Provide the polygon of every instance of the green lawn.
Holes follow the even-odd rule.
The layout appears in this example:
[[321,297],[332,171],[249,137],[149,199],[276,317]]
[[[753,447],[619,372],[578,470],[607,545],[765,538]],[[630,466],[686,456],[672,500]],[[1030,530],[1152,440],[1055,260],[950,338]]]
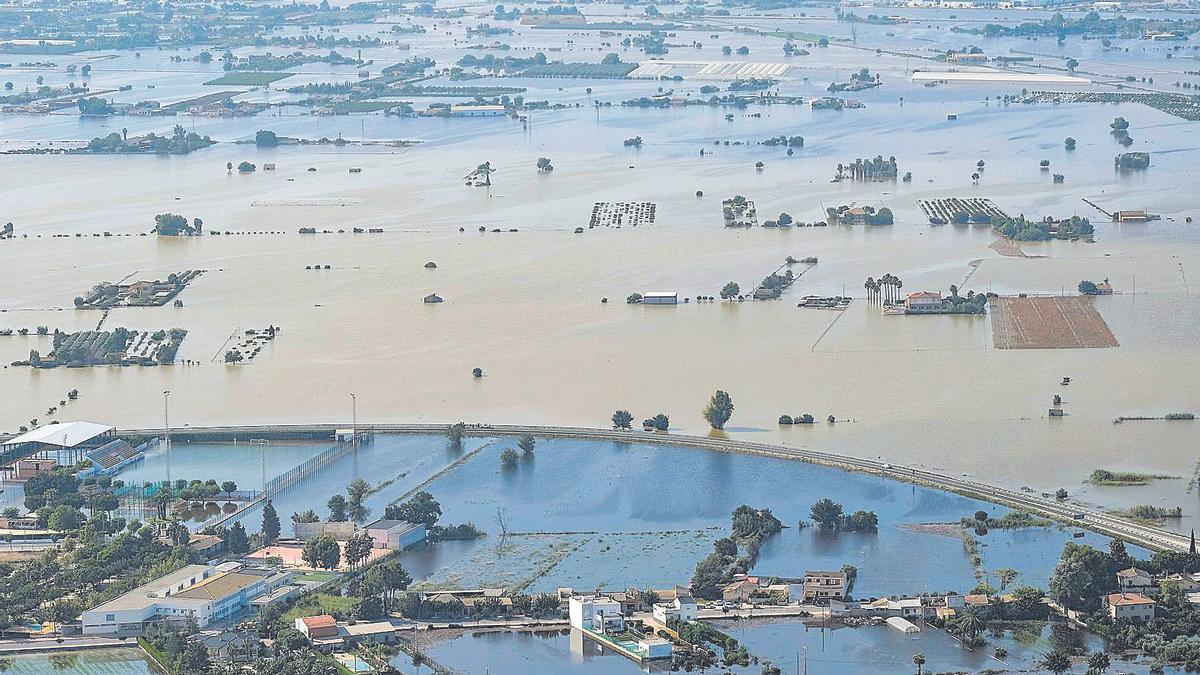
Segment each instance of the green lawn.
[[352,614],[359,602],[357,598],[338,596],[321,593],[319,594],[306,596],[282,616],[285,625],[293,625],[296,618],[321,614],[339,613],[344,614]]
[[265,86],[293,75],[292,73],[282,72],[258,72],[250,71],[242,72],[233,71],[225,73],[222,77],[203,83],[207,85],[242,86]]

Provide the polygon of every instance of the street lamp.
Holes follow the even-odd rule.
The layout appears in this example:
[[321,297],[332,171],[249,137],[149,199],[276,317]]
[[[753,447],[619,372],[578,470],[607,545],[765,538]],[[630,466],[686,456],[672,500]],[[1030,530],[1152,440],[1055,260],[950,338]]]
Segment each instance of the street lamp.
[[169,397],[171,393],[168,389],[163,391],[164,405],[164,435],[166,454],[166,477],[168,490],[171,485],[170,448],[169,403]]

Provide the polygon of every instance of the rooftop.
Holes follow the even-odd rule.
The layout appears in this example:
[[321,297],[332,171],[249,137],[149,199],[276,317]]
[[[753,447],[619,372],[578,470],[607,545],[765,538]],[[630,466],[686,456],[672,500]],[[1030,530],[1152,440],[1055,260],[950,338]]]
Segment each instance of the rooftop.
[[163,576],[93,608],[89,611],[104,611],[109,612],[148,607],[155,604],[163,597],[159,594],[167,589],[186,583],[190,583],[191,578],[201,576],[211,568],[206,565],[189,565],[179,570]]
[[259,581],[261,577],[237,573],[219,573],[210,578],[182,591],[175,593],[173,597],[186,599],[217,600],[227,597]]
[[1115,593],[1106,596],[1107,604],[1114,606],[1125,606],[1154,605],[1155,601],[1139,593]]
[[300,619],[306,627],[310,629],[336,627],[336,620],[330,615],[315,615],[317,616],[304,617]]
[[114,430],[113,426],[83,421],[77,421],[58,424],[47,424],[9,440],[4,445],[27,443],[39,443],[67,448],[80,444],[104,433]]

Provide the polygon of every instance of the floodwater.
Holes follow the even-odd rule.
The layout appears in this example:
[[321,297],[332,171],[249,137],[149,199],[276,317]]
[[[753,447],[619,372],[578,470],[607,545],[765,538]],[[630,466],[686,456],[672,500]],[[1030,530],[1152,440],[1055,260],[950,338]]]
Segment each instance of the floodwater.
[[[387,504],[418,488],[430,491],[443,507],[442,525],[472,522],[489,535],[479,540],[446,542],[404,553],[403,564],[425,588],[470,588],[500,586],[531,592],[549,592],[563,586],[582,588],[659,588],[688,583],[696,562],[710,552],[714,540],[728,534],[730,515],[739,504],[771,509],[786,527],[763,546],[755,573],[794,578],[808,569],[839,569],[848,563],[858,569],[855,597],[876,597],[927,592],[967,592],[982,578],[997,586],[996,570],[1006,567],[1019,571],[1018,582],[1044,588],[1066,540],[1107,548],[1107,538],[1058,526],[994,531],[976,536],[983,563],[976,571],[955,528],[947,535],[922,525],[954,523],[982,509],[999,518],[1009,510],[968,498],[880,478],[797,462],[641,443],[621,444],[571,440],[542,440],[532,456],[513,469],[502,468],[498,457],[515,439],[466,439],[461,451],[449,449],[443,437],[377,435],[372,443],[279,494],[274,503],[282,518],[310,507],[324,516],[326,500],[357,476],[367,479],[376,490],[367,500],[371,518],[380,517]],[[876,511],[881,525],[877,533],[834,533],[800,525],[808,519],[811,504],[831,496],[847,509]],[[191,471],[188,450],[176,445],[172,464],[182,477]],[[257,508],[242,518],[249,530],[256,531],[261,523]],[[243,474],[228,472],[214,478],[241,481]],[[510,535],[501,548],[501,517]],[[206,452],[199,452],[196,461],[205,467]],[[1134,546],[1133,555],[1150,555]]]
[[[629,409],[638,420],[663,411],[680,433],[709,433],[699,413],[713,389],[730,391],[737,407],[727,435],[883,459],[1043,492],[1066,486],[1075,499],[1116,509],[1146,503],[1186,510],[1169,528],[1190,529],[1198,506],[1188,485],[1197,461],[1195,422],[1110,423],[1114,417],[1200,409],[1200,365],[1194,339],[1200,316],[1187,279],[1200,263],[1200,233],[1184,219],[1195,213],[1197,125],[1139,105],[1002,105],[996,98],[1021,91],[1006,83],[925,87],[909,82],[912,69],[944,69],[926,59],[936,50],[978,44],[989,54],[1033,54],[1038,67],[1060,68],[1073,56],[1085,76],[1114,81],[1129,74],[1158,80],[1137,86],[1173,92],[1189,60],[1167,58],[1174,44],[989,38],[949,30],[1042,18],[1047,12],[895,8],[912,20],[901,27],[838,23],[826,8],[761,17],[707,17],[675,32],[669,61],[782,61],[781,39],[735,32],[736,25],[809,32],[854,39],[789,60],[794,69],[775,89],[811,98],[863,66],[883,75],[884,87],[853,95],[866,109],[816,112],[806,106],[622,108],[619,101],[668,91],[695,96],[704,82],[483,79],[468,83],[526,86],[525,98],[573,106],[529,113],[529,120],[309,116],[290,105],[253,118],[81,118],[71,111],[41,116],[0,115],[0,150],[75,143],[116,131],[167,133],[175,122],[222,143],[185,157],[0,156],[0,220],[14,222],[18,239],[0,242],[0,328],[94,329],[99,313],[72,310],[72,299],[102,280],[154,278],[187,268],[209,270],[180,295],[185,307],[114,309],[105,327],[189,329],[179,356],[200,365],[147,368],[0,369],[0,428],[15,432],[77,388],[81,393],[55,419],[89,419],[131,428],[161,425],[162,391],[170,389],[172,425],[350,422],[353,392],[360,423],[472,421],[606,426],[614,408]],[[794,463],[654,446],[542,442],[534,460],[503,474],[497,458],[505,443],[474,438],[460,452],[482,451],[428,484],[451,523],[473,520],[492,536],[408,553],[404,564],[425,584],[524,583],[529,590],[684,582],[739,503],[769,507],[790,526],[764,546],[757,571],[782,575],[850,563],[860,568],[857,595],[967,589],[977,578],[959,539],[900,526],[955,520],[987,505],[955,495]],[[907,290],[1069,293],[1081,279],[1110,279],[1119,293],[1095,303],[1122,346],[1095,350],[1002,351],[993,349],[986,317],[886,317],[861,299],[864,278],[886,273],[901,277]],[[990,668],[986,654],[964,653],[938,632],[907,639],[888,629],[835,630],[820,653],[817,634],[792,623],[735,628],[755,652],[792,666],[798,646],[808,646],[813,673],[869,662],[877,673],[910,672],[909,651],[923,650],[934,670]],[[355,476],[372,482],[371,515],[461,457],[439,438],[382,438],[276,498],[281,516],[323,504]],[[221,65],[169,61],[196,50],[54,56],[58,69],[6,69],[16,88],[68,82],[65,65],[92,63],[92,91],[133,84],[115,100],[175,102],[210,92]],[[1027,258],[1001,257],[987,229],[928,226],[918,199],[986,196],[1010,214],[1092,217],[1097,243],[1023,244]],[[435,658],[470,672],[613,672],[634,667],[617,656],[571,658],[567,637],[463,637],[433,649]],[[321,448],[287,443],[270,446],[175,445],[172,476],[256,484]],[[825,207],[852,203],[893,209],[894,227],[725,230],[719,201],[736,193],[755,201],[762,221],[784,210],[800,221],[822,220]],[[790,255],[820,259],[779,301],[646,307],[621,302],[631,292],[674,289],[683,296],[714,295],[730,279],[749,289]],[[1070,531],[1055,528],[990,533],[980,538],[984,575],[1007,565],[1041,586]],[[446,67],[473,41],[464,29],[486,18],[469,16],[399,38],[413,47],[365,49],[372,71],[410,56],[430,56]],[[597,61],[610,50],[640,60],[595,31],[538,31],[514,24],[513,55],[554,47],[551,58]],[[878,534],[833,534],[795,527],[813,500],[828,495],[881,516]],[[655,225],[574,233],[598,201],[656,201]],[[894,155],[912,183],[830,183],[836,164]],[[305,138],[418,141],[408,148],[305,146],[260,149],[244,144],[259,128]],[[292,102],[285,87],[354,77],[355,68],[310,64],[277,85],[244,93],[241,100]],[[207,229],[245,234],[173,240],[139,236],[166,210],[204,219]],[[1114,172],[1110,120],[1128,118],[1135,150],[1153,153],[1146,172]],[[227,367],[220,357],[240,332],[270,324],[284,329],[251,363]],[[1096,488],[1081,483],[1096,468],[1181,476],[1136,488]],[[0,336],[0,365],[50,351],[50,338]],[[1164,218],[1146,225],[1110,225],[1084,198],[1111,210],[1146,208]],[[842,314],[794,308],[806,294],[859,296]],[[1042,638],[1009,641],[1010,660],[1027,667],[1046,649]],[[461,177],[484,160],[496,167],[492,188],[464,188]],[[165,457],[153,453],[127,480],[165,478]],[[806,137],[792,156],[756,143],[781,134]],[[778,415],[807,413],[840,423],[780,428]],[[224,166],[245,160],[278,169],[232,176]],[[585,12],[637,19],[640,10],[606,5]],[[499,512],[513,535],[506,551],[495,551]],[[1065,399],[1066,418],[1044,417],[1055,393]],[[16,672],[47,672],[41,657],[19,660]],[[374,24],[341,28],[342,36],[378,34]],[[751,55],[723,57],[720,46],[744,44]],[[352,227],[383,227],[383,235],[349,235]],[[137,673],[145,664],[135,658],[114,668]],[[0,505],[19,502],[19,488],[0,495]],[[348,234],[297,235],[304,226]],[[542,156],[554,160],[552,174],[534,169]]]
[[[881,675],[908,675],[915,671],[910,656],[919,652],[925,655],[927,672],[979,672],[989,669],[999,672],[1033,672],[1044,653],[1065,643],[1094,651],[1103,647],[1098,639],[1050,624],[987,633],[987,647],[965,651],[956,640],[931,625],[917,635],[906,635],[888,626],[825,630],[790,621],[770,622],[723,622],[717,626],[743,643],[752,654],[779,667],[786,673],[805,671],[813,675],[836,675],[848,672],[869,672]],[[576,633],[478,632],[465,635],[433,646],[425,652],[444,666],[468,673],[500,672],[523,672],[552,674],[637,673],[640,667],[617,653],[602,650]],[[1113,667],[1121,672],[1140,675],[1151,672],[1148,663],[1116,662]],[[735,667],[718,669],[742,675],[761,672],[761,665],[745,668]],[[994,657],[996,647],[1003,647],[1007,653],[1003,660]],[[1085,663],[1067,672],[1084,673]],[[1169,668],[1162,672],[1177,673],[1184,671]],[[394,663],[402,667],[406,661],[397,659]]]
[[14,656],[7,665],[6,673],[20,675],[45,675],[51,673],[65,675],[149,675],[154,672],[139,650],[133,649],[115,648],[74,652],[66,651],[56,654],[33,654]]

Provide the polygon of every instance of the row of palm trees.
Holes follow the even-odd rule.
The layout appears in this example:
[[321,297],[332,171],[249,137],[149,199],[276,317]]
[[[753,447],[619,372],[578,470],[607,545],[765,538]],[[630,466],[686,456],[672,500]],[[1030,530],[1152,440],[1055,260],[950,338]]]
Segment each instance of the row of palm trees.
[[864,284],[868,300],[874,302],[892,303],[898,301],[901,297],[902,281],[894,275],[888,273],[883,275],[877,280],[871,277],[867,278]]

